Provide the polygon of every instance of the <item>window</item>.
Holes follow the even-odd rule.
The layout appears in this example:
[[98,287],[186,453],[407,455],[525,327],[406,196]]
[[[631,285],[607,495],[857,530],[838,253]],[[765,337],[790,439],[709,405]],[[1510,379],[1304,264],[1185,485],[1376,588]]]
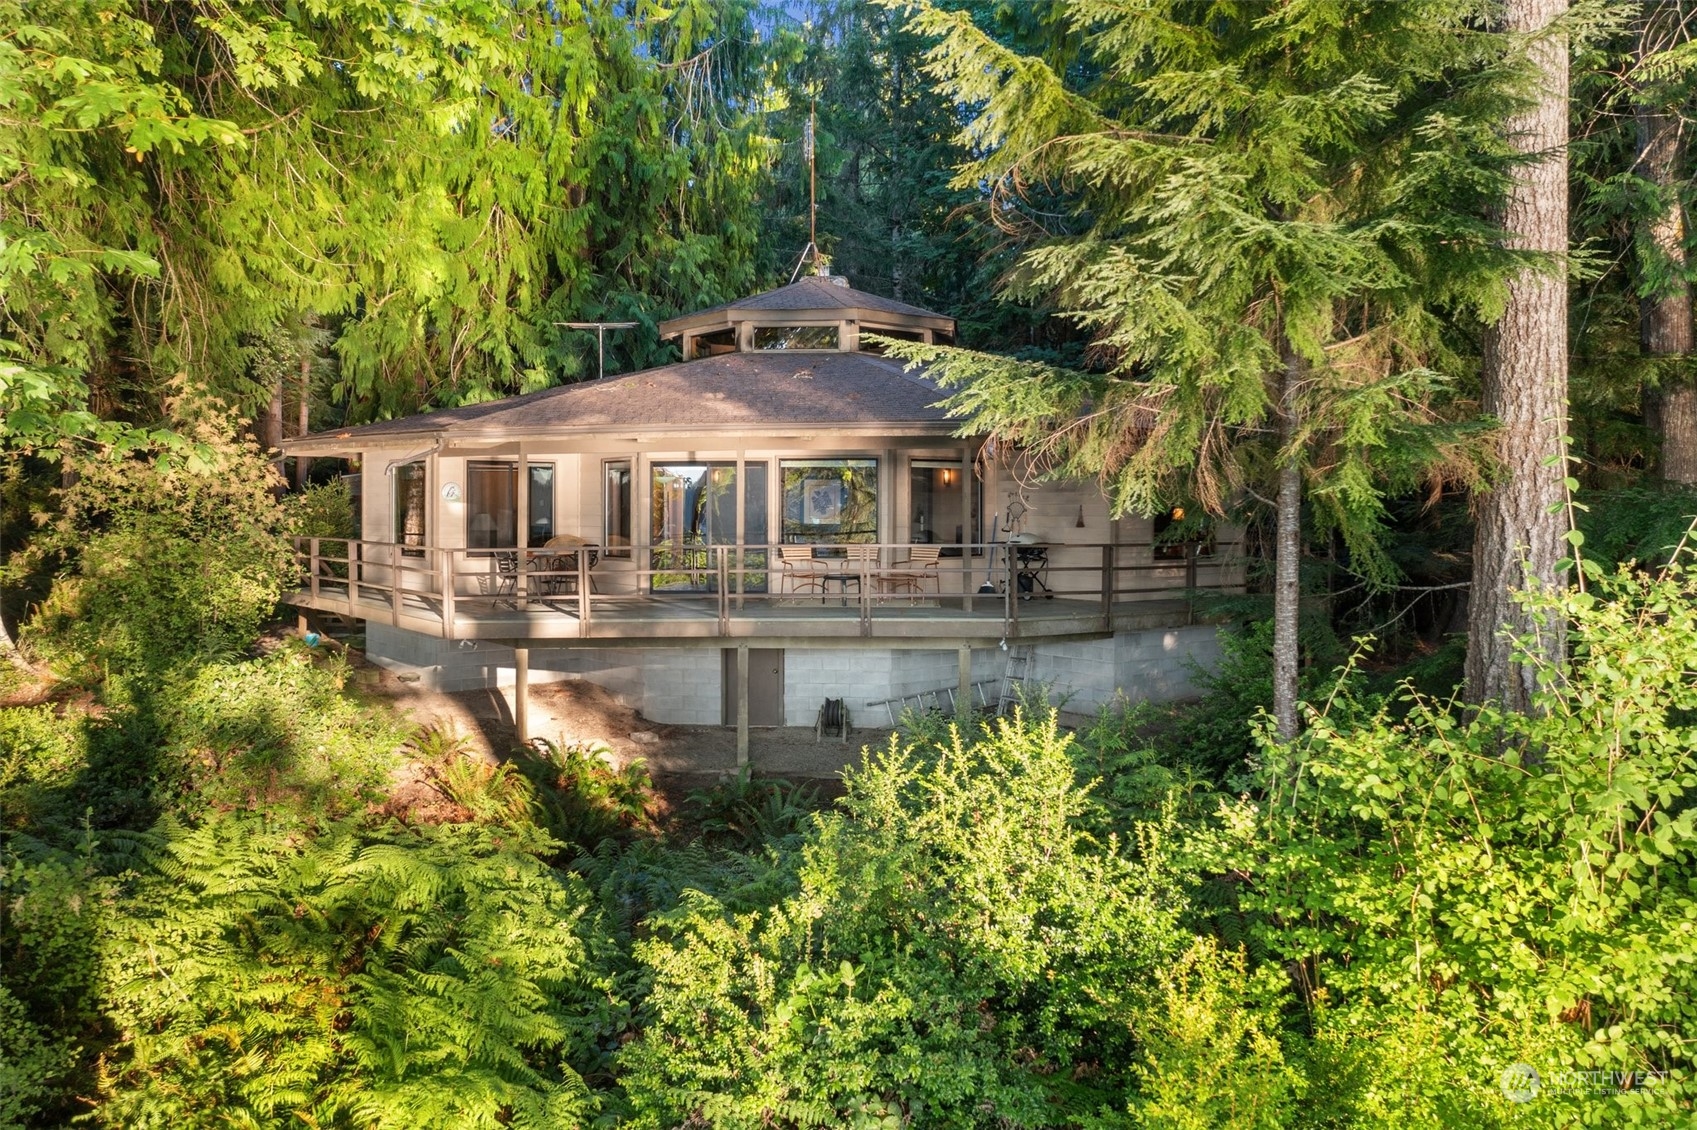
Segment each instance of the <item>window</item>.
[[402,554],[408,556],[423,556],[427,530],[426,465],[420,461],[405,464],[394,468],[394,542],[403,547]]
[[877,459],[843,458],[819,460],[785,460],[780,463],[783,493],[783,542],[788,543],[831,543],[876,542],[878,538],[878,468]]
[[604,543],[609,557],[629,557],[632,535],[632,493],[633,479],[632,466],[629,460],[609,461],[604,464],[605,496],[604,519]]
[[758,350],[834,350],[839,348],[838,327],[834,325],[821,326],[798,326],[756,327],[754,331],[754,347]]
[[701,334],[694,337],[690,358],[708,357],[737,351],[736,331],[733,327],[708,333]]
[[860,351],[882,355],[887,351],[883,344],[868,340],[872,336],[912,342],[923,342],[924,336],[923,332],[873,326],[862,324],[860,338]]
[[[930,459],[913,459],[910,463],[910,518],[909,541],[922,544],[941,544],[951,547],[942,551],[943,556],[959,556],[963,533],[961,515],[963,469],[958,461]],[[972,528],[970,540],[975,546],[982,542],[982,484],[976,472],[972,476],[971,522]]]
[[[472,462],[467,465],[466,511],[467,515],[467,547],[474,549],[512,548],[517,545],[517,499],[518,471],[516,462]],[[554,536],[554,465],[533,463],[528,465],[530,477],[527,523],[528,545],[540,545]]]

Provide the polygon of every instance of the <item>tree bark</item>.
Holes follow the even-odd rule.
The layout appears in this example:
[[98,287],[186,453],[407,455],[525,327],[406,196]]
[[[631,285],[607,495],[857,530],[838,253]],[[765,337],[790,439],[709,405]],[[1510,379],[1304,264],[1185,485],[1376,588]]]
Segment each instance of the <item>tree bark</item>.
[[279,473],[284,471],[280,449],[284,436],[284,377],[279,373],[271,391],[271,398],[263,422],[261,443],[268,453],[277,453],[276,465]]
[[1281,393],[1281,444],[1284,449],[1279,468],[1276,502],[1273,667],[1274,718],[1281,741],[1292,741],[1300,731],[1298,708],[1299,664],[1301,516],[1302,482],[1301,469],[1292,447],[1298,424],[1297,386],[1304,369],[1299,357],[1285,343]]
[[[1642,92],[1635,108],[1639,174],[1656,187],[1661,207],[1643,221],[1639,233],[1641,261],[1648,260],[1650,277],[1665,275],[1660,286],[1645,286],[1641,299],[1641,341],[1644,354],[1653,357],[1688,357],[1695,349],[1691,291],[1684,274],[1687,266],[1683,209],[1678,195],[1683,153],[1679,121]],[[1686,372],[1672,377],[1672,366],[1663,369],[1662,384],[1655,396],[1654,413],[1646,412],[1660,439],[1662,477],[1668,482],[1697,485],[1697,386]],[[1652,9],[1640,29],[1638,57],[1640,63],[1661,48]]]
[[1565,634],[1559,624],[1539,629],[1512,595],[1524,586],[1559,586],[1566,582],[1556,563],[1564,557],[1565,445],[1567,398],[1567,180],[1568,46],[1566,36],[1541,33],[1568,8],[1565,0],[1507,0],[1502,30],[1509,35],[1532,36],[1528,53],[1538,72],[1533,104],[1508,120],[1510,145],[1533,158],[1517,169],[1502,219],[1509,246],[1547,253],[1554,265],[1524,269],[1510,280],[1507,306],[1500,320],[1486,332],[1483,351],[1483,409],[1500,421],[1501,478],[1477,500],[1465,691],[1472,702],[1499,701],[1511,710],[1528,710],[1536,683],[1536,673],[1514,662],[1514,637],[1535,636],[1534,652],[1552,665],[1562,662]]
[[[300,397],[298,411],[298,427],[297,436],[306,436],[309,431],[310,386],[312,357],[309,347],[304,347],[300,363]],[[297,455],[295,469],[295,485],[297,490],[305,490],[312,459],[302,455]]]

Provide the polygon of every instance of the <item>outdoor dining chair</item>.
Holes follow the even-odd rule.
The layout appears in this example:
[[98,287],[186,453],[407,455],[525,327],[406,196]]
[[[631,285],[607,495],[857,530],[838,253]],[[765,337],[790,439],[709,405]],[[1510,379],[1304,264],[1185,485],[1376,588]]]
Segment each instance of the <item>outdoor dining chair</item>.
[[821,593],[825,592],[824,563],[815,559],[812,545],[786,545],[778,547],[780,574],[787,582],[788,592]]

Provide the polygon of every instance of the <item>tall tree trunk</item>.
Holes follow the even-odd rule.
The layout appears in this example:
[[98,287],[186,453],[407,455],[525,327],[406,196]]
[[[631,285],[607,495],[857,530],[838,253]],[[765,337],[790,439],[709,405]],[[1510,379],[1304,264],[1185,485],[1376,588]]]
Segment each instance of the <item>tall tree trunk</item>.
[[[1656,187],[1661,208],[1643,221],[1639,234],[1641,259],[1652,268],[1647,274],[1667,276],[1663,285],[1645,289],[1641,301],[1641,341],[1644,352],[1651,357],[1688,357],[1695,349],[1691,290],[1683,275],[1687,266],[1683,210],[1678,194],[1683,156],[1679,120],[1651,100],[1653,96],[1641,91],[1635,108],[1639,173]],[[1662,476],[1669,482],[1697,485],[1697,386],[1687,372],[1671,379],[1665,369],[1652,414],[1648,412],[1660,440]],[[1639,62],[1672,44],[1659,42],[1656,7],[1650,7],[1641,27],[1638,48]]]
[[[309,431],[310,385],[312,358],[309,346],[303,352],[300,363],[300,379],[297,436],[305,436]],[[295,469],[295,483],[297,490],[305,490],[312,459],[303,455],[297,455]]]
[[[1502,423],[1498,449],[1503,477],[1478,499],[1465,688],[1470,701],[1499,700],[1510,709],[1527,710],[1537,677],[1513,661],[1513,636],[1537,636],[1536,651],[1547,661],[1559,665],[1565,650],[1561,625],[1537,627],[1512,595],[1526,583],[1550,586],[1566,583],[1556,564],[1564,555],[1564,436],[1567,404],[1567,293],[1564,267],[1568,236],[1567,180],[1568,46],[1565,36],[1546,34],[1532,40],[1529,50],[1538,72],[1534,104],[1508,121],[1508,135],[1515,150],[1536,156],[1516,171],[1503,219],[1510,246],[1547,253],[1558,261],[1552,266],[1522,271],[1510,281],[1506,311],[1485,336],[1483,352],[1483,409]],[[1567,9],[1566,0],[1506,0],[1503,32],[1522,37],[1542,32]]]
[[1273,667],[1274,716],[1280,740],[1289,741],[1297,737],[1300,727],[1298,704],[1301,520],[1302,478],[1300,465],[1292,448],[1298,424],[1298,383],[1304,370],[1300,359],[1286,342],[1281,391],[1281,443],[1285,450],[1279,469],[1276,502]]
[[280,475],[283,470],[283,461],[279,451],[284,438],[284,377],[279,373],[271,391],[272,395],[263,422],[261,441],[267,452],[278,452],[276,467]]

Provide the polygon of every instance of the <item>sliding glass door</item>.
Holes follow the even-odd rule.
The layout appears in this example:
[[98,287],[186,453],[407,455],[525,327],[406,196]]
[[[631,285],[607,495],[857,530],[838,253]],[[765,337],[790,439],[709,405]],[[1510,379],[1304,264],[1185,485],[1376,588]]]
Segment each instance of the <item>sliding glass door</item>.
[[[742,523],[741,544],[763,548],[749,555],[742,591],[761,591],[764,587],[764,547],[768,539],[768,466],[764,463],[744,463],[742,489],[738,489],[738,465],[734,462],[658,463],[651,466],[650,488],[652,564],[651,590],[658,592],[713,592],[717,584],[717,565],[713,547],[739,545],[739,516]],[[737,559],[733,556],[730,567],[737,568]]]

